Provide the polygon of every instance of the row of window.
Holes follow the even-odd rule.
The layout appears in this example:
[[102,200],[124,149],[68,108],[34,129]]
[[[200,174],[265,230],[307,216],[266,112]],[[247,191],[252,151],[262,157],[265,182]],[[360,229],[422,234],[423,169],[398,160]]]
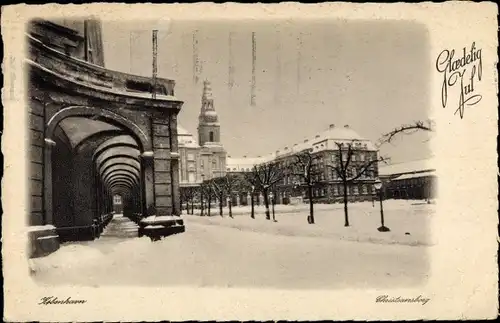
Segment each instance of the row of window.
[[[373,185],[365,184],[359,185],[352,185],[347,187],[349,195],[370,194],[376,193]],[[313,197],[325,197],[329,194],[327,188],[313,188]],[[343,195],[344,191],[344,187],[341,185],[334,185],[332,188],[332,192],[333,196]],[[307,196],[307,192],[305,190],[302,195]]]

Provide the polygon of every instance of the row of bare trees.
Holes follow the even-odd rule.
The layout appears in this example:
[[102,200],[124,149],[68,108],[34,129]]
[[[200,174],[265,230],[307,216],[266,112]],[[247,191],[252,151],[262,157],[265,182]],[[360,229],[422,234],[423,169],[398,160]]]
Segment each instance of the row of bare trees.
[[366,149],[355,139],[349,142],[336,143],[337,148],[333,160],[325,157],[320,153],[316,153],[311,149],[300,151],[282,159],[256,165],[248,172],[237,174],[228,174],[223,177],[214,178],[203,182],[199,187],[184,188],[181,192],[181,198],[186,204],[186,209],[194,214],[194,201],[197,196],[200,202],[201,215],[211,214],[212,201],[218,200],[219,215],[223,216],[224,201],[228,199],[229,216],[232,217],[232,197],[240,192],[250,193],[251,212],[250,217],[255,219],[254,202],[254,192],[261,192],[264,200],[266,219],[271,220],[270,209],[270,193],[275,191],[279,182],[283,182],[285,177],[294,179],[291,184],[295,188],[301,188],[306,191],[309,204],[309,214],[306,221],[311,224],[315,224],[314,213],[314,201],[313,190],[319,183],[324,182],[330,173],[336,174],[337,180],[343,186],[343,197],[345,221],[345,226],[349,226],[348,207],[348,193],[349,187],[367,179],[366,175],[370,171],[371,178],[376,175],[375,165],[385,159],[374,154],[372,158],[360,159],[355,160],[354,156],[359,156],[359,152],[365,153]]
[[[233,217],[232,210],[232,196],[241,192],[246,192],[250,194],[251,218],[255,218],[254,201],[254,192],[262,193],[264,200],[266,219],[271,220],[269,193],[276,189],[276,185],[286,177],[296,179],[293,183],[294,188],[302,187],[306,190],[309,204],[309,214],[307,218],[308,223],[314,224],[314,200],[313,191],[315,186],[329,176],[325,169],[335,174],[342,187],[344,210],[344,226],[349,227],[348,198],[348,191],[351,186],[367,179],[373,179],[376,175],[376,165],[382,162],[387,162],[389,159],[375,154],[370,158],[355,160],[354,156],[359,156],[359,152],[366,152],[365,148],[356,140],[348,142],[336,142],[336,152],[332,161],[325,163],[322,154],[314,153],[312,149],[307,149],[294,154],[281,160],[276,160],[254,166],[251,171],[239,174],[229,174],[225,176],[205,181],[198,187],[183,188],[181,192],[181,198],[186,204],[187,213],[194,214],[194,201],[198,198],[200,202],[201,215],[211,215],[212,200],[217,200],[219,204],[219,215],[223,216],[224,200],[229,197],[228,202],[229,217]],[[389,143],[397,136],[421,131],[434,133],[435,125],[432,120],[428,120],[400,126],[383,135],[378,142],[378,146]]]

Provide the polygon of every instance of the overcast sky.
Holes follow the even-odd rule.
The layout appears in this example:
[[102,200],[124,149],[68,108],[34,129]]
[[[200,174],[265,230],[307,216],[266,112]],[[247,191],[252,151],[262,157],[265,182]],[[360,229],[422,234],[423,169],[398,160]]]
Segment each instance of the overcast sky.
[[[384,133],[401,124],[428,118],[429,107],[428,82],[431,66],[426,29],[419,24],[399,21],[366,21],[302,20],[265,22],[243,21],[222,21],[204,22],[174,21],[159,27],[158,56],[158,76],[176,80],[176,96],[185,102],[179,116],[179,123],[197,138],[196,131],[201,102],[202,80],[207,79],[212,82],[213,94],[221,126],[221,139],[229,155],[235,157],[264,155],[317,134],[333,123],[338,126],[348,124],[363,137],[375,141]],[[153,23],[145,22],[125,25],[121,22],[103,21],[104,52],[106,68],[147,76],[152,76],[152,35]],[[382,153],[391,157],[393,162],[421,159],[429,157],[431,153],[424,134],[405,137],[381,149]],[[250,106],[252,51],[251,32],[256,34],[256,106]],[[193,80],[193,31],[198,29],[198,55],[200,62],[200,82],[196,85]],[[228,85],[230,61],[233,65],[234,86],[230,89]],[[229,47],[229,32],[233,43]]]

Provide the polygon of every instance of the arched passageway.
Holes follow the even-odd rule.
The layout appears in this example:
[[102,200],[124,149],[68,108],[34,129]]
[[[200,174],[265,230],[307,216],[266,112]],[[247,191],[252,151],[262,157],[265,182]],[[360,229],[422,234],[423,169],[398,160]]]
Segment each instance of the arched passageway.
[[[161,78],[154,79],[112,71],[68,55],[51,46],[49,38],[39,38],[39,33],[27,34],[27,55],[25,59],[28,75],[28,101],[30,144],[30,184],[31,206],[28,217],[32,256],[47,254],[57,249],[58,243],[70,240],[84,240],[96,238],[113,213],[113,197],[117,195],[121,197],[124,213],[138,219],[150,216],[180,215],[179,186],[179,159],[177,139],[177,116],[183,103],[174,97],[174,81]],[[158,89],[154,99],[149,91],[155,83]],[[44,24],[39,22],[36,30],[43,33]],[[145,84],[139,89],[133,84]]]
[[[47,165],[46,174],[52,173],[52,183],[46,181],[46,192],[52,187],[52,195],[45,195],[45,202],[47,206],[52,206],[52,217],[53,223],[58,229],[58,233],[61,241],[93,239],[102,231],[102,227],[109,221],[114,209],[113,197],[119,193],[123,201],[123,211],[126,216],[133,217],[140,217],[145,206],[143,178],[144,170],[144,163],[141,158],[145,144],[139,140],[129,128],[98,115],[80,115],[69,115],[65,118],[52,117],[47,126],[47,134],[53,141],[50,158],[51,165]],[[50,122],[58,122],[57,125]]]

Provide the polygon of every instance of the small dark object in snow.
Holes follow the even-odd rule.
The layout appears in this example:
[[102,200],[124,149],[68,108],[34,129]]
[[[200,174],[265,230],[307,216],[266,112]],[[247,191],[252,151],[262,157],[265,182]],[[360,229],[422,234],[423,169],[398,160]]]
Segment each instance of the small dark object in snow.
[[408,232],[405,232],[405,235],[412,235]]

